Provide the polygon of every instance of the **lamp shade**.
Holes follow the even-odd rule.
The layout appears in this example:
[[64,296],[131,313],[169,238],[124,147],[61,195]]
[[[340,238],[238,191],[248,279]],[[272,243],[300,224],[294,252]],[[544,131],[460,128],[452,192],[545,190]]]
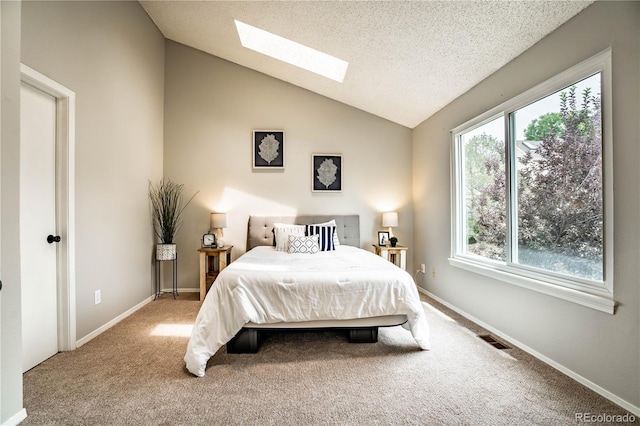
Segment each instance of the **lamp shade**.
[[226,223],[226,214],[224,213],[211,213],[210,216],[210,228],[214,229],[218,228],[226,228],[227,224]]
[[397,227],[398,225],[398,213],[396,212],[384,212],[382,216],[382,226],[385,227]]

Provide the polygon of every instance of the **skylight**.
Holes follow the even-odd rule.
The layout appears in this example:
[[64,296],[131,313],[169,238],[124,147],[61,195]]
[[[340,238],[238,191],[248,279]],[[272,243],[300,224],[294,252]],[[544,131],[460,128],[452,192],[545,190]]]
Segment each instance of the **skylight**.
[[242,46],[255,51],[339,82],[343,82],[348,66],[348,62],[290,40],[252,26],[239,21],[235,19],[235,23],[241,42]]

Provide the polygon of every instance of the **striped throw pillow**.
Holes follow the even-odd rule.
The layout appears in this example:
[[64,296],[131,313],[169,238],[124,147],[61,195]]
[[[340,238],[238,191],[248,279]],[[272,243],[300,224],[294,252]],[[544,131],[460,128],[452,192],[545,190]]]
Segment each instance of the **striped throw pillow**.
[[325,226],[335,226],[336,228],[333,235],[333,242],[334,248],[338,247],[340,244],[339,238],[337,232],[337,225],[335,219],[329,220],[331,221],[320,223],[314,224],[312,225]]
[[333,242],[333,237],[336,227],[334,226],[306,225],[306,232],[307,236],[318,235],[319,237],[319,246],[321,251],[330,251],[335,250]]

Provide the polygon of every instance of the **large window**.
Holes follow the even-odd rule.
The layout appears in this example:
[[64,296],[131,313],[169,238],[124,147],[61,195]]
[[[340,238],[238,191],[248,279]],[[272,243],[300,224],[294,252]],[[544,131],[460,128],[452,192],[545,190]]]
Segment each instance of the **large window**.
[[467,123],[453,130],[453,219],[452,264],[608,312],[613,312],[611,267],[613,263],[611,249],[607,239],[612,233],[610,169],[605,163],[610,154],[610,138],[602,133],[607,124],[609,103],[602,101],[608,96],[610,52],[605,52],[587,61]]

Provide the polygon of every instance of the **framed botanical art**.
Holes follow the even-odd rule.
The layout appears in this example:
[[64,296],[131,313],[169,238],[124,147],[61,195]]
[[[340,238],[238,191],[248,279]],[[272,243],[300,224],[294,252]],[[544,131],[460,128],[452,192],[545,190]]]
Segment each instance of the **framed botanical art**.
[[342,192],[342,180],[343,166],[342,155],[338,154],[312,154],[312,192]]
[[253,149],[253,169],[284,169],[285,163],[285,138],[284,131],[280,130],[254,130],[252,143]]

